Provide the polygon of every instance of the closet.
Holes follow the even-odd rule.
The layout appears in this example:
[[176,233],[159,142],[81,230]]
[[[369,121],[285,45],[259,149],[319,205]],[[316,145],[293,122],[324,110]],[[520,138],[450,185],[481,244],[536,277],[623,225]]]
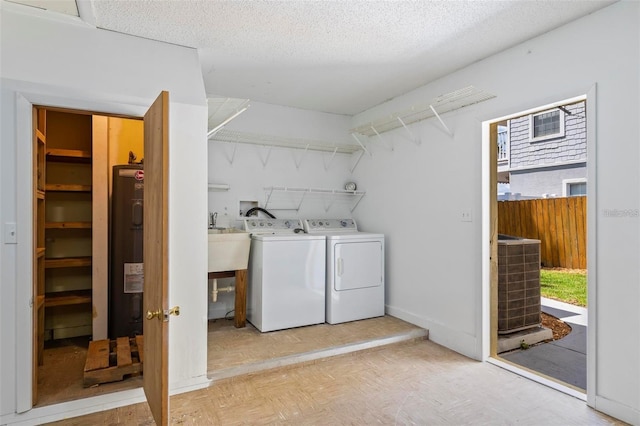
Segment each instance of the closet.
[[[89,340],[108,339],[108,327],[110,170],[113,163],[127,162],[131,145],[138,147],[140,156],[143,142],[142,122],[138,120],[93,115],[87,112],[38,107],[34,107],[33,115],[34,135],[33,141],[34,259],[33,299],[34,303],[33,340],[33,403],[38,403],[38,386],[48,382],[37,376],[51,370],[44,368],[46,350],[73,342],[82,342],[80,350],[85,350]],[[56,360],[61,369],[83,367],[66,365],[63,360]],[[54,352],[48,352],[47,361],[52,357]]]

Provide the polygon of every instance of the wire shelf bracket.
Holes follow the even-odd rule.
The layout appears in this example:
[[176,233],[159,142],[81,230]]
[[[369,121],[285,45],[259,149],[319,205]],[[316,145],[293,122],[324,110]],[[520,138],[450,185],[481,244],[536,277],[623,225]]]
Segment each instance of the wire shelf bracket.
[[369,152],[365,146],[360,140],[355,132],[353,133],[351,133],[353,138],[356,140],[364,152],[365,152],[370,156],[372,156],[371,152]]
[[360,151],[360,152],[353,166],[351,167],[350,172],[353,173],[355,169],[364,155],[364,152],[366,151]]
[[270,158],[273,147],[274,146],[263,146],[262,149],[263,152],[266,147],[267,152],[265,157],[263,157],[263,155],[259,153],[260,160],[262,163],[265,169]]
[[371,126],[372,131],[373,131],[383,145],[385,145],[390,151],[394,151],[393,145],[386,142],[385,141],[380,134],[375,128],[376,127]]
[[299,170],[302,162],[304,158],[307,153],[309,148],[309,144],[307,144],[304,149],[299,158],[299,159],[296,158],[294,152],[294,160],[296,167],[297,170]]
[[232,151],[230,156],[227,152],[227,150],[225,150],[225,154],[226,158],[230,165],[233,165],[235,158],[237,150],[238,144],[236,143],[232,143],[233,146]]
[[447,133],[452,137],[453,137],[453,134],[450,129],[446,125],[440,116],[432,105],[429,105],[429,107],[432,111],[437,119],[438,119],[440,123],[444,128]]
[[333,152],[330,157],[328,163],[323,158],[323,162],[325,171],[328,171],[335,157],[337,151],[337,147],[335,147]]
[[409,139],[417,145],[421,145],[421,140],[418,138],[414,137],[413,133],[411,132],[401,117],[397,117],[397,119],[401,124],[409,135]]

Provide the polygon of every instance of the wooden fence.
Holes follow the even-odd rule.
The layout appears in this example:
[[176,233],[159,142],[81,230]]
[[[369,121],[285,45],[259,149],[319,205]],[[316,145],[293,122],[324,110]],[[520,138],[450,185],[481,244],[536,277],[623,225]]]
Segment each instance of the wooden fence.
[[541,265],[548,267],[559,267],[575,269],[586,269],[586,236],[587,232],[586,211],[587,204],[585,195],[576,197],[555,198],[498,202],[498,233],[521,237],[537,239],[541,241]]

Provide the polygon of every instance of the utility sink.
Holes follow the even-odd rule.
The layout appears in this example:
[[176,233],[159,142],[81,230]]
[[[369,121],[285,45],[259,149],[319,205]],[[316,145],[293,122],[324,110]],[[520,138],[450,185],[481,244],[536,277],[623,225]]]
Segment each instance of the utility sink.
[[250,245],[250,233],[234,228],[217,228],[208,230],[208,272],[215,272],[241,270],[247,269]]

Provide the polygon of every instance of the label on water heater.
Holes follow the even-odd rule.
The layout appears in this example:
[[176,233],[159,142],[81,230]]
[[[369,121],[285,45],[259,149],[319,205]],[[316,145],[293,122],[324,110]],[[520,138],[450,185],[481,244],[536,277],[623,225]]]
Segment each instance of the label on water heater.
[[143,288],[144,276],[143,263],[124,263],[124,293],[143,293]]

